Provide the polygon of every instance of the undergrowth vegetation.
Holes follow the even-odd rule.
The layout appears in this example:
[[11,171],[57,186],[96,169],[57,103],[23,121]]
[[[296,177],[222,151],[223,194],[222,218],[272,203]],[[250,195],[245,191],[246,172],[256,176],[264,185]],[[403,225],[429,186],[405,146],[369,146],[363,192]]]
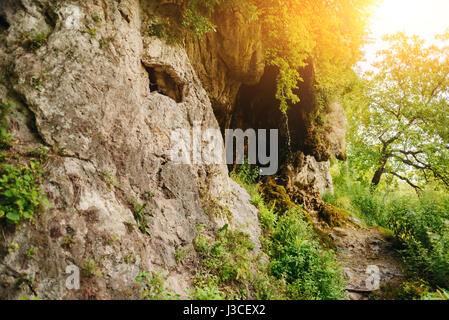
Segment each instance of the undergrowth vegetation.
[[253,203],[259,210],[259,221],[263,230],[263,234],[260,239],[263,248],[257,257],[254,252],[254,245],[247,234],[233,229],[227,224],[212,235],[199,226],[195,246],[196,250],[203,262],[203,272],[196,277],[195,282],[196,289],[191,293],[193,299],[297,299],[311,300],[344,299],[344,280],[340,266],[336,263],[333,251],[323,249],[312,227],[308,221],[301,207],[297,206],[289,210],[278,210],[275,202],[269,203],[259,191],[260,187],[257,174],[258,170],[245,163],[231,174],[232,178],[243,186],[249,193]]
[[[435,289],[440,288],[440,293],[449,288],[449,196],[444,192],[430,187],[418,194],[402,185],[385,185],[374,190],[368,181],[354,175],[350,168],[350,164],[337,163],[333,164],[334,194],[327,193],[323,195],[324,200],[351,212],[360,218],[366,225],[381,227],[393,234],[398,242],[398,250],[402,256],[410,278],[423,280],[431,287]],[[422,290],[414,297],[427,295],[426,290]],[[412,295],[406,295],[402,298],[410,297]],[[409,293],[411,288],[406,288]]]

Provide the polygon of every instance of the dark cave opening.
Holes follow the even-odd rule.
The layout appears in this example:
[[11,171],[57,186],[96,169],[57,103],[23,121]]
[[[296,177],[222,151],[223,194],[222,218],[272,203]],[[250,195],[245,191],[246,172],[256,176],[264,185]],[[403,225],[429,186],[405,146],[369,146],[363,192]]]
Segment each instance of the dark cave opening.
[[9,29],[10,25],[7,20],[6,17],[4,17],[1,13],[0,16],[0,31],[5,31]]
[[[230,127],[232,129],[240,128],[244,130],[251,128],[256,129],[279,129],[279,151],[280,163],[284,162],[289,153],[288,143],[289,137],[287,131],[286,118],[279,109],[279,101],[275,98],[277,87],[276,82],[279,72],[278,67],[267,66],[259,83],[255,85],[242,85],[238,94],[232,115]],[[315,87],[315,77],[312,63],[299,71],[304,81],[298,84],[299,89],[295,93],[302,99],[299,103],[289,106],[287,113],[289,133],[290,133],[290,148],[293,153],[299,150],[306,154],[313,154],[314,150],[313,142],[310,141],[311,127],[311,116],[318,107],[317,93]]]
[[160,65],[155,65],[153,66],[144,66],[147,72],[149,77],[149,86],[150,92],[158,92],[158,93],[169,97],[174,100],[178,103],[182,102],[184,97],[184,87],[179,80],[178,80]]

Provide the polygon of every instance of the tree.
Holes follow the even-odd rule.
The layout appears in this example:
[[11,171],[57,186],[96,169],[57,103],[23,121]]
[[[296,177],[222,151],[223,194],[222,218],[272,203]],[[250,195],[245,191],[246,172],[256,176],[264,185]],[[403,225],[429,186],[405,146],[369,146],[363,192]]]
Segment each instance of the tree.
[[346,96],[346,103],[349,110],[351,126],[349,141],[349,152],[358,159],[358,166],[363,169],[372,169],[371,185],[376,189],[384,175],[389,175],[405,182],[416,190],[420,190],[424,182],[437,181],[449,188],[449,33],[438,37],[439,45],[427,45],[425,41],[416,36],[409,37],[401,32],[383,39],[389,42],[389,48],[378,53],[379,60],[374,66],[374,71],[367,72],[352,92]]
[[[248,0],[241,1],[228,0],[178,0],[182,8],[182,26],[201,39],[207,33],[217,29],[210,19],[213,12],[219,6],[224,7],[231,4],[241,6],[249,21],[257,21],[263,26],[264,40],[264,46],[266,50],[266,61],[268,65],[275,66],[279,69],[276,98],[280,101],[280,109],[285,113],[289,104],[298,103],[300,99],[295,92],[302,78],[298,70],[306,66],[308,61],[314,61],[317,83],[320,89],[330,95],[334,94],[342,86],[351,68],[362,56],[361,47],[365,44],[367,27],[371,15],[375,6],[380,3],[380,0]],[[151,34],[177,34],[163,25],[157,24],[152,27]]]
[[352,66],[362,57],[361,47],[365,44],[367,26],[374,7],[380,2],[376,0],[341,0],[337,1],[321,0],[247,0],[257,7],[264,27],[265,45],[267,49],[267,63],[279,68],[276,98],[280,101],[280,109],[285,113],[289,103],[297,103],[300,98],[294,92],[302,78],[298,70],[307,65],[307,61],[310,57],[314,62],[318,87],[323,91],[330,95],[338,93],[339,88],[343,86]]

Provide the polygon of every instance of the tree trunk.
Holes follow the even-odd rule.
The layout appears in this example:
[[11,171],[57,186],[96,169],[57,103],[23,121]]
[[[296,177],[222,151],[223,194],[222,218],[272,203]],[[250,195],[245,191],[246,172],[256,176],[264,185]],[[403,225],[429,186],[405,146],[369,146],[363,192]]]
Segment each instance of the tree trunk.
[[379,167],[376,171],[372,179],[371,186],[373,190],[377,188],[378,184],[379,184],[383,174],[385,173],[385,168],[387,163],[387,159],[382,159],[380,163]]

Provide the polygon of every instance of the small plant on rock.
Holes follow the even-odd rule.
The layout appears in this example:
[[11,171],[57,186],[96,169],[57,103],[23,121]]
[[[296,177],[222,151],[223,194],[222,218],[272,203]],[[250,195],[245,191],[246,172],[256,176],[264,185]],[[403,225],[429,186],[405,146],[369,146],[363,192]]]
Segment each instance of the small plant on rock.
[[26,49],[33,51],[35,51],[40,48],[46,44],[48,40],[47,38],[47,34],[43,31],[39,32],[29,31],[24,33],[22,37],[23,41],[23,44]]
[[26,257],[29,261],[30,260],[34,259],[35,255],[37,251],[38,250],[34,247],[32,247],[27,251],[26,256]]
[[83,273],[87,276],[97,276],[101,277],[103,274],[101,270],[101,266],[98,264],[92,259],[89,259],[84,262]]
[[176,263],[179,264],[183,262],[189,255],[189,253],[187,249],[183,247],[178,247],[175,251],[174,255]]
[[10,110],[11,106],[10,102],[6,104],[0,103],[0,149],[6,149],[11,147],[14,140],[13,136],[9,133],[7,131],[7,122],[6,117]]
[[41,211],[44,204],[49,205],[44,192],[40,188],[39,184],[42,174],[39,163],[31,161],[29,165],[16,166],[9,164],[0,164],[0,219],[4,218],[9,224],[18,224],[25,219],[32,219],[37,211]]
[[48,77],[46,69],[44,67],[41,72],[37,72],[32,75],[30,82],[31,86],[32,86],[37,90],[42,91],[44,88],[44,84]]
[[140,204],[139,204],[137,200],[133,198],[128,199],[128,200],[133,209],[134,217],[136,221],[138,229],[144,234],[149,235],[148,227],[149,227],[147,222],[146,217],[153,217],[152,213],[147,211],[146,208],[148,207],[148,203]]
[[172,300],[179,299],[179,295],[175,294],[169,290],[165,287],[166,276],[161,275],[160,273],[145,271],[146,272],[140,271],[139,275],[135,278],[138,283],[144,284],[145,288],[142,293],[142,299],[151,300]]

